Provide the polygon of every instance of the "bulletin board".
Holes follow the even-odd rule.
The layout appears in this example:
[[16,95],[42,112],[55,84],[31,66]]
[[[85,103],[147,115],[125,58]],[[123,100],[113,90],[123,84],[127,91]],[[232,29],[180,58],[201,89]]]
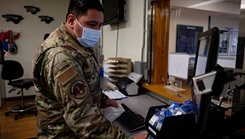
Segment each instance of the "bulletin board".
[[196,52],[197,47],[198,43],[199,34],[203,32],[203,27],[199,26],[181,25],[177,25],[176,48],[176,52],[183,52],[189,54],[195,54]]

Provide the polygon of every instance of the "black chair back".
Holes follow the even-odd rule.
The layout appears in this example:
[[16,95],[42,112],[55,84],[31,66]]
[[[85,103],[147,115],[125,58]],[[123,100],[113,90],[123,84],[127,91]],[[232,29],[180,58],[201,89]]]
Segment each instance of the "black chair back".
[[2,43],[2,41],[0,41],[0,64],[3,64],[4,58],[4,53]]
[[10,82],[15,79],[18,79],[22,77],[24,73],[23,67],[22,66],[19,62],[11,60],[6,60],[3,62],[2,75],[2,79],[6,80],[10,80],[8,81]]

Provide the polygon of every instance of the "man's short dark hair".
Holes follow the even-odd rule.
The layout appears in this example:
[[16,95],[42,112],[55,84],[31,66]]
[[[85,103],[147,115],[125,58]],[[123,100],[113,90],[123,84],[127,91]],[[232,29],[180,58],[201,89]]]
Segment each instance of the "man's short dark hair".
[[104,9],[100,1],[98,0],[70,0],[70,1],[67,14],[66,17],[66,21],[69,14],[73,14],[77,19],[80,15],[85,15],[89,9],[94,9],[104,13]]

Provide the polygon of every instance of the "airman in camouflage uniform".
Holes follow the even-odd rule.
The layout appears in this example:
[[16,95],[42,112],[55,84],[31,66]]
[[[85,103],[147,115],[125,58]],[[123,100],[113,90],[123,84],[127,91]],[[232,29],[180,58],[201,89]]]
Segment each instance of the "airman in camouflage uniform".
[[[36,87],[36,106],[38,111],[37,122],[37,138],[56,138],[60,139],[67,138],[65,139],[80,138],[84,139],[89,138],[97,138],[108,139],[113,138],[120,139],[129,138],[118,128],[114,126],[102,115],[101,110],[102,106],[109,98],[103,94],[100,87],[99,74],[99,67],[94,55],[92,48],[86,48],[80,44],[78,40],[75,38],[73,33],[70,31],[75,28],[69,28],[67,24],[62,24],[61,26],[51,33],[49,37],[45,40],[39,48],[35,56],[33,69],[34,83]],[[97,0],[88,0],[92,2]],[[70,19],[73,15],[69,15]],[[70,0],[75,1],[77,0]]]
[[38,111],[38,116],[37,120],[38,128],[38,137],[41,138],[106,138],[125,138],[125,135],[117,128],[112,125],[101,113],[101,103],[103,104],[107,98],[101,91],[99,79],[99,68],[93,54],[92,50],[81,47],[68,33],[65,25],[62,25],[52,33],[46,41],[42,44],[37,53],[34,66],[34,70],[35,86],[37,87],[36,104]]

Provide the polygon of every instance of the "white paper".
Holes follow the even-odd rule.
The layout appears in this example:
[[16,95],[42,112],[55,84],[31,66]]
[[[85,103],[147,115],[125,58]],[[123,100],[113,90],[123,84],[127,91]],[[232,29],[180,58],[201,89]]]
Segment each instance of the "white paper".
[[119,104],[119,108],[116,108],[111,106],[104,109],[102,109],[102,113],[106,118],[107,119],[112,122],[116,119],[125,111],[121,105],[122,104]]
[[182,78],[183,79],[187,79],[188,75],[188,71],[189,59],[189,55],[185,54],[170,54],[169,61],[169,75],[176,77]]
[[119,91],[117,90],[106,90],[108,91],[103,91],[103,93],[109,97],[111,99],[116,100],[126,98],[128,97],[126,96]]

